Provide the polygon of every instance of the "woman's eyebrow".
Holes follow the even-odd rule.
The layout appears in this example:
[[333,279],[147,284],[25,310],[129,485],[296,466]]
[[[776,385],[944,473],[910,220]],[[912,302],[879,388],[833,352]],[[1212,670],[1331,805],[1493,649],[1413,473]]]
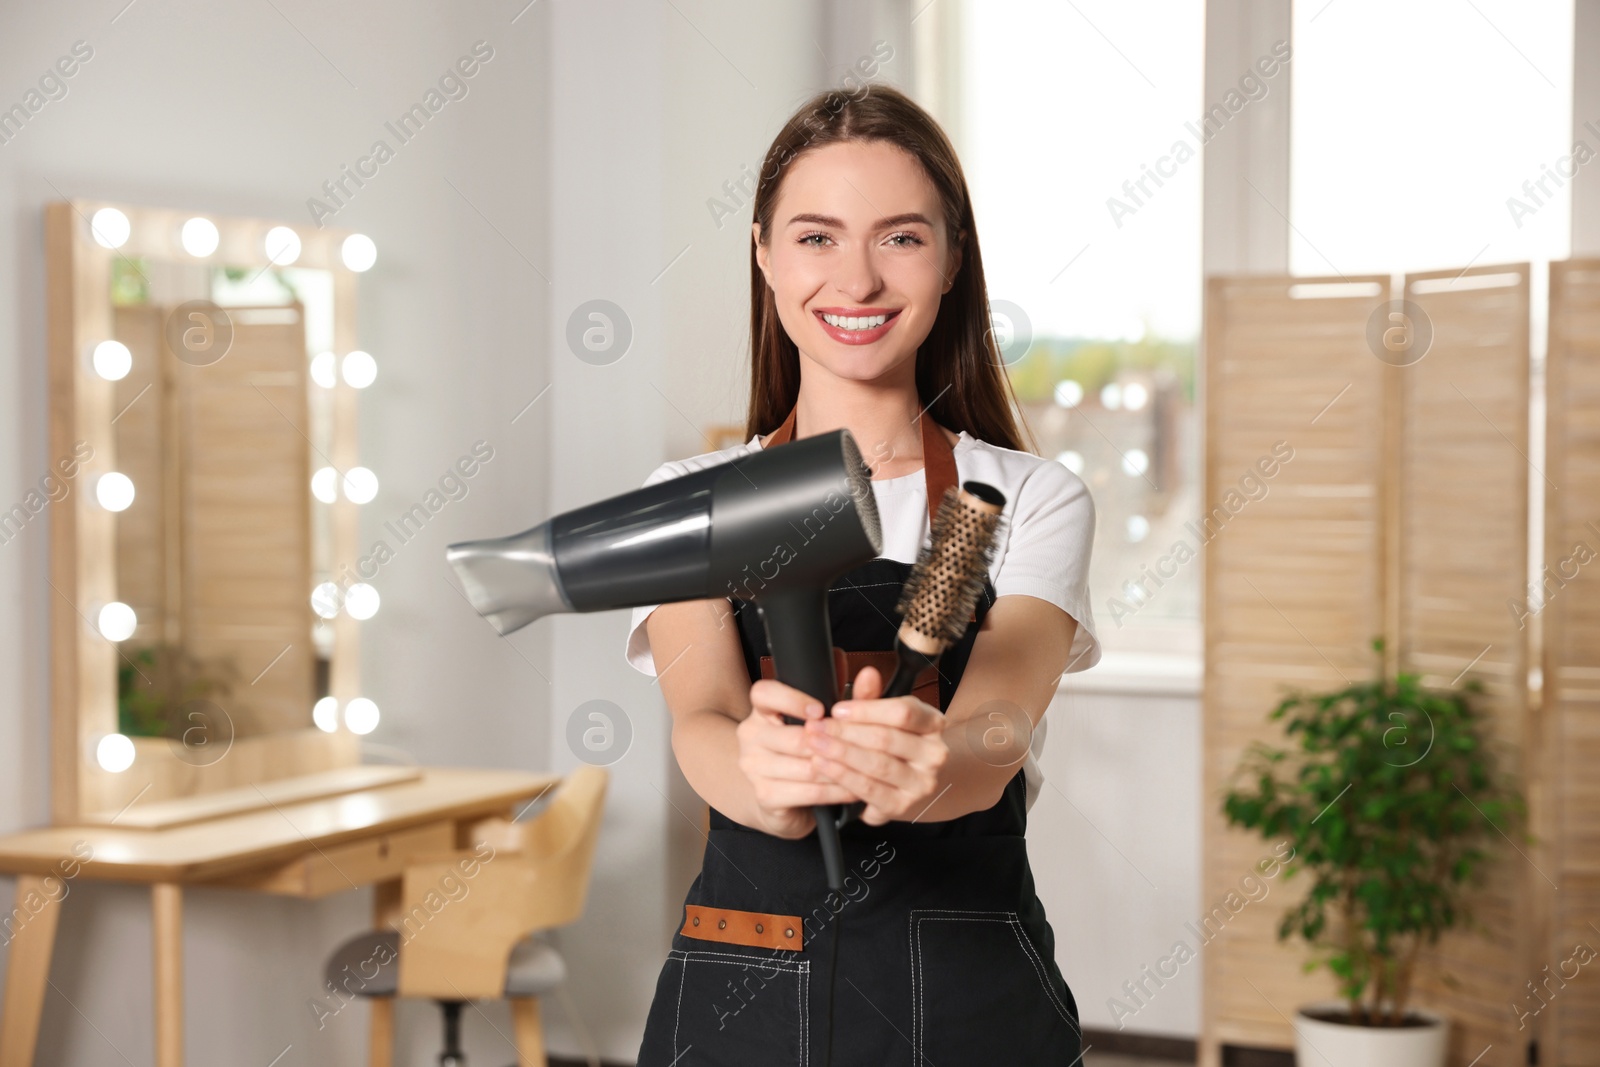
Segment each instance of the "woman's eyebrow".
[[[911,212],[887,217],[879,220],[873,228],[880,229],[915,223],[932,226],[930,220],[921,213]],[[792,217],[787,224],[806,223],[840,229],[847,229],[845,222],[837,217],[808,213],[802,213]]]

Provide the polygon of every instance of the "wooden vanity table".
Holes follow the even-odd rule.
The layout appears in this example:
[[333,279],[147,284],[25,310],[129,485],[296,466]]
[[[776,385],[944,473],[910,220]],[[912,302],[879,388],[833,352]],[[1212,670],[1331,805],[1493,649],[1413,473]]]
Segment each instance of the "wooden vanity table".
[[[28,918],[12,933],[0,1031],[0,1067],[32,1067],[56,930],[63,908],[70,908],[72,881],[86,879],[146,884],[151,889],[156,1067],[182,1067],[183,1055],[182,899],[185,888],[224,887],[312,899],[367,886],[375,887],[374,926],[383,926],[398,898],[402,869],[414,858],[466,846],[471,826],[482,819],[512,817],[557,784],[554,776],[495,770],[361,766],[185,800],[161,802],[160,818],[182,820],[151,829],[136,826],[137,804],[115,823],[44,828],[0,838],[0,873],[18,875],[17,906]],[[391,1031],[388,1002],[373,1001],[373,1040],[387,1042]],[[35,913],[26,905],[30,893],[47,902]]]

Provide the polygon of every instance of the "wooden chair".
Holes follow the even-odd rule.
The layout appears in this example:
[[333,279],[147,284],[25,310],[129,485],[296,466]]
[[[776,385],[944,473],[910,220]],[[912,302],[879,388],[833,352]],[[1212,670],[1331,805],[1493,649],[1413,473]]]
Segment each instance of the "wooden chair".
[[[606,770],[585,766],[567,775],[540,816],[524,824],[491,819],[475,827],[471,849],[424,859],[405,868],[401,908],[390,929],[372,931],[345,942],[331,957],[325,972],[331,988],[343,994],[374,998],[374,1010],[384,1010],[394,997],[426,997],[439,1002],[444,1015],[445,1047],[439,1058],[440,1067],[464,1067],[466,1060],[458,1045],[462,1005],[471,1000],[504,998],[510,1002],[519,1067],[547,1067],[538,997],[565,981],[565,964],[539,933],[576,921],[583,909],[608,781]],[[371,1067],[391,1067],[393,1042],[378,1041],[375,1036]]]

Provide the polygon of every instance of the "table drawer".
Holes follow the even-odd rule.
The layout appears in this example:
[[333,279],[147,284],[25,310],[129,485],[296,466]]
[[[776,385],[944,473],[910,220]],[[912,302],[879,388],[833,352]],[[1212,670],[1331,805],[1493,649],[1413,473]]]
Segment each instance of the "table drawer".
[[318,898],[349,889],[401,877],[407,863],[416,857],[453,851],[455,835],[453,821],[447,820],[402,830],[387,832],[337,846],[314,849],[290,862],[269,870],[243,873],[217,883],[269,893],[309,898]]

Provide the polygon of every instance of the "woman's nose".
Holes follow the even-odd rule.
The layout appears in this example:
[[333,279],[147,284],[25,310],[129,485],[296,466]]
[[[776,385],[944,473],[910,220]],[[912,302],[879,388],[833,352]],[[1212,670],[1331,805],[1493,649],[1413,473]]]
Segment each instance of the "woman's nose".
[[835,279],[835,284],[839,291],[858,303],[864,303],[881,288],[881,278],[869,249],[863,248],[846,255],[839,265],[839,270]]

